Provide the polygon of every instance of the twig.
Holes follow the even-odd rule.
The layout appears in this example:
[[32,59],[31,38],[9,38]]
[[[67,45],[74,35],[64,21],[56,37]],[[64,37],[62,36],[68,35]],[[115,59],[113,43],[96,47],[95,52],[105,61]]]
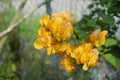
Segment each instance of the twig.
[[14,29],[14,26],[13,26],[16,22],[22,9],[23,9],[27,1],[28,0],[23,0],[17,12],[16,13],[16,14],[10,24],[7,29],[0,33],[0,39],[4,37],[6,35],[13,29]]
[[[39,8],[43,5],[53,0],[49,0],[44,2],[43,2],[37,6],[37,7],[33,9],[28,13],[20,20],[17,22],[15,22],[17,21],[13,19],[13,20],[8,28],[4,31],[0,33],[0,39],[4,37],[5,35],[9,34],[12,30],[23,22],[28,18],[30,17],[28,16],[30,16]],[[19,11],[22,9],[20,7]],[[22,2],[27,1],[25,0]],[[23,5],[22,3],[21,5]],[[20,12],[18,12],[18,13],[19,13]],[[17,15],[17,14],[16,13],[16,15]]]
[[24,7],[27,1],[28,0],[23,0],[23,1],[20,6],[17,12],[12,21],[10,25],[14,24],[17,20],[20,14],[20,13]]

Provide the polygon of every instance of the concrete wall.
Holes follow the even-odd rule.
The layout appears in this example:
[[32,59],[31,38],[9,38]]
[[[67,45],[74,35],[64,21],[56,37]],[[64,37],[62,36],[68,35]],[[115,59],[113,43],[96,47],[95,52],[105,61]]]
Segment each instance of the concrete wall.
[[[89,12],[87,9],[87,5],[91,3],[91,0],[54,0],[51,2],[52,12],[54,13],[68,10],[69,11],[75,15],[74,17],[79,20],[83,14],[88,14]],[[25,14],[33,8],[35,7],[42,2],[46,0],[28,0],[28,1],[23,11],[23,14]],[[45,5],[43,6],[36,11],[33,15],[33,16],[39,18],[37,17],[41,17],[46,14],[46,9]],[[13,2],[12,3],[16,10],[17,10],[22,0],[13,0]]]

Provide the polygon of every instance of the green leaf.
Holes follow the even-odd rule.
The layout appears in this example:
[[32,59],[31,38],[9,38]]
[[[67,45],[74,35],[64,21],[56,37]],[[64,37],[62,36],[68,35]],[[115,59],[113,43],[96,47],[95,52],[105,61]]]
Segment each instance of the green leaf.
[[108,12],[111,13],[120,13],[120,1],[114,0],[113,1],[109,1],[108,6],[107,4],[108,10]]
[[88,20],[87,26],[94,27],[99,27],[99,25],[97,23],[97,18],[93,18],[95,19]]
[[101,3],[105,3],[110,1],[109,0],[101,0]]
[[103,22],[111,26],[112,27],[114,27],[115,21],[113,17],[109,15],[103,17]]
[[110,63],[115,66],[116,62],[116,61],[115,57],[111,54],[105,54],[103,57]]
[[[110,47],[110,49],[108,51],[104,52],[100,52],[100,55],[107,61],[112,65],[120,72],[120,56],[119,52],[120,54],[120,49],[118,45],[113,46],[115,47]],[[105,51],[105,50],[104,49],[104,51]]]
[[119,64],[120,60],[120,59],[111,54],[107,54],[103,55],[103,58],[111,64],[120,72],[120,62]]
[[98,12],[96,11],[98,15],[98,16],[103,17],[105,15],[105,11],[100,9],[99,10]]
[[113,46],[117,44],[117,41],[114,39],[107,39],[105,43],[105,47],[109,47]]
[[94,7],[94,4],[91,4],[87,7],[90,9]]

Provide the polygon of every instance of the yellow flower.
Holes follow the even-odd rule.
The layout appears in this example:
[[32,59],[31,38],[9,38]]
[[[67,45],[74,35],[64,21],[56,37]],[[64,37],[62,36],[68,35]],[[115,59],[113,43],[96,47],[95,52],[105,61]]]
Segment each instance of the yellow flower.
[[51,47],[47,47],[47,54],[50,55],[56,53],[56,51],[54,47],[52,45]]
[[70,21],[72,18],[74,16],[67,11],[66,12],[62,12],[58,14],[53,14],[50,21],[50,16],[48,15],[45,16],[41,19],[40,20],[41,25],[49,30],[52,34],[58,41],[62,40],[66,40],[66,39],[70,38],[73,33],[73,28]]
[[71,54],[73,50],[74,46],[73,46],[69,43],[64,41],[58,44],[58,54],[57,52],[58,56],[62,57],[71,56]]
[[66,51],[66,55],[71,57],[71,53],[72,53],[75,47],[72,45],[70,45],[67,49]]
[[57,14],[53,14],[51,19],[51,23],[50,21],[48,25],[49,27],[48,26],[49,29],[58,41],[63,40],[69,39],[73,33],[73,28],[71,24],[70,19],[73,17],[69,15],[72,15],[68,12],[64,12]]
[[50,25],[49,29],[55,38],[59,41],[61,40],[60,33],[61,29],[60,26],[61,28],[61,23],[59,19],[54,19],[56,20],[52,20],[50,24],[49,22],[49,27]]
[[96,49],[91,49],[91,50],[88,55],[89,58],[88,65],[94,67],[97,65],[98,57],[98,50]]
[[63,52],[69,48],[70,46],[70,44],[64,41],[62,43],[61,41],[58,45],[59,47],[59,51]]
[[67,39],[70,39],[73,33],[73,27],[71,23],[71,20],[73,16],[73,14],[70,14],[67,10],[66,12],[62,12],[58,14],[53,14],[50,19],[50,16],[48,15],[44,16],[40,21],[40,23],[42,27],[38,29],[38,35],[37,39],[34,44],[34,46],[37,50],[38,49],[46,48],[48,56],[49,55],[56,54],[63,58],[65,58],[64,59],[60,61],[60,65],[68,72],[72,72],[76,70],[75,65],[76,63],[80,65],[82,65],[83,70],[87,71],[89,67],[95,67],[97,65],[98,55],[98,50],[94,48],[93,49],[93,45],[98,46],[100,46],[104,44],[105,42],[105,38],[108,33],[109,32],[105,30],[100,32],[99,30],[94,31],[86,40],[87,43],[83,43],[76,46],[71,45],[68,41],[67,43]]
[[41,19],[40,20],[40,24],[43,26],[48,27],[48,25],[47,25],[50,21],[50,17],[51,16],[47,15],[45,16]]
[[69,21],[73,18],[73,14],[72,14],[68,11],[64,12],[62,12],[58,14],[54,14],[53,13],[52,18],[56,18],[60,17],[65,23],[67,22],[71,22]]
[[81,57],[81,64],[83,64],[83,70],[86,70],[84,71],[88,70],[88,68],[89,66],[94,67],[96,66],[98,58],[98,53],[97,49],[92,49],[87,53],[83,54]]
[[81,52],[79,52],[83,49],[79,46],[75,48],[71,54],[71,57],[76,59],[77,63],[80,64],[82,62],[79,60],[81,56]]
[[86,41],[93,44],[98,47],[104,44],[105,42],[106,35],[108,34],[108,31],[105,30],[101,32],[99,30],[95,30],[87,39]]
[[92,66],[93,67],[94,65],[95,67],[98,59],[98,53],[97,49],[93,49],[93,47],[91,43],[84,43],[86,44],[81,44],[75,48],[71,54],[71,57],[74,58],[75,58],[76,62],[79,64],[83,64],[83,69],[86,70],[87,70],[89,66]]
[[73,33],[73,28],[71,24],[72,23],[67,23],[61,26],[61,30],[60,35],[61,35],[61,39],[64,40],[71,38],[71,36]]
[[51,46],[51,45],[53,42],[53,38],[51,37],[51,33],[46,31],[44,28],[39,28],[38,33],[38,37],[35,43],[34,44],[35,48],[38,49],[42,49],[43,47],[47,47]]
[[47,47],[47,54],[49,55],[54,54],[58,52],[59,46],[55,44],[50,45],[52,46]]
[[68,72],[72,72],[76,70],[75,65],[74,59],[70,57],[68,57],[60,61],[60,65]]
[[87,69],[88,71],[88,67],[86,63],[85,62],[82,68],[84,68],[82,69],[86,71]]
[[37,49],[41,49],[45,46],[42,45],[44,45],[41,41],[37,40],[36,42],[35,40],[34,47]]
[[90,52],[88,51],[92,49],[92,44],[87,43],[85,44],[81,44],[77,46],[76,47],[71,54],[71,57],[75,58],[78,64],[81,64],[81,56],[86,55],[84,54]]

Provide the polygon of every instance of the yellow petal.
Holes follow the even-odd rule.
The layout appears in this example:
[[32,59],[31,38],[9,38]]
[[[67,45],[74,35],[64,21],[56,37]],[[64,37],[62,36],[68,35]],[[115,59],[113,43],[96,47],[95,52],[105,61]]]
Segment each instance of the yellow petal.
[[34,43],[34,47],[37,49],[42,49],[43,48],[43,44],[39,41],[37,41]]
[[101,32],[101,35],[105,36],[109,33],[107,32],[109,31],[105,30]]
[[108,31],[105,30],[101,32],[98,30],[96,30],[85,40],[89,43],[91,43],[98,47],[104,44],[105,42],[106,35],[108,34]]
[[70,57],[68,57],[60,61],[60,65],[68,72],[72,72],[76,70],[75,65],[75,63],[73,61],[74,59]]
[[69,48],[71,48],[72,47],[70,43],[63,41],[64,42],[60,43],[59,47],[59,51],[65,52],[63,51],[65,51],[69,53],[70,50],[73,50]]
[[47,26],[47,25],[50,21],[50,17],[51,16],[47,15],[45,16],[41,19],[40,20],[40,24],[43,26]]
[[104,30],[105,31],[100,32],[98,36],[100,36],[97,38],[99,39],[95,41],[95,45],[98,47],[104,44],[105,42],[106,35],[108,34],[108,31]]
[[88,70],[88,67],[86,63],[83,65],[83,70],[86,70],[84,71]]
[[60,32],[62,40],[64,40],[68,39],[72,36],[73,32],[73,28],[71,24],[72,23],[66,23],[66,24],[61,26],[61,31]]
[[43,28],[39,28],[38,31],[38,36],[44,36],[45,34],[45,29],[42,27]]

